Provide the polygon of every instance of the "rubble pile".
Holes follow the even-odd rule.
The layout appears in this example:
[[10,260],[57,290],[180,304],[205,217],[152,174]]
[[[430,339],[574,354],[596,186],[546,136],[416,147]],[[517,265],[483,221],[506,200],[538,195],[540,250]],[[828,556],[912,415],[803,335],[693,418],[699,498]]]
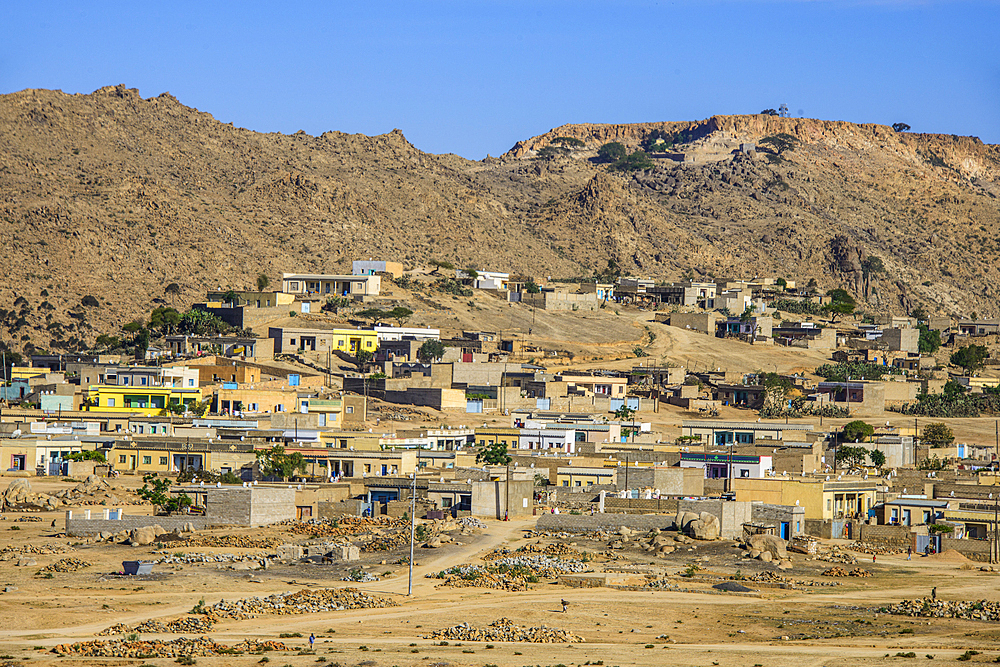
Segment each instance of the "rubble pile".
[[170,641],[150,640],[120,641],[95,640],[57,645],[52,651],[57,654],[90,657],[143,658],[178,658],[184,656],[211,656],[241,652],[259,652],[263,650],[287,651],[289,649],[282,642],[268,641],[246,640],[230,647],[213,641],[205,636],[194,639],[180,638]]
[[768,570],[759,572],[743,577],[743,580],[762,583],[790,583],[789,579],[780,575],[773,571]]
[[930,598],[922,598],[911,600],[904,600],[897,604],[880,609],[883,613],[915,617],[952,618],[972,620],[995,621],[1000,621],[1000,602],[984,600],[974,601],[960,600],[952,601],[938,600]]
[[117,624],[97,633],[97,636],[112,636],[132,633],[151,634],[176,634],[209,632],[214,625],[213,619],[202,616],[188,616],[164,622],[153,620],[147,620],[135,626],[130,626],[123,624]]
[[[167,554],[153,562],[157,564],[185,564],[218,563],[257,562],[275,558],[275,554],[271,553],[262,552],[251,554],[243,554],[221,553],[217,554],[207,553]],[[164,550],[153,553],[166,553]]]
[[841,577],[870,577],[874,576],[871,572],[860,568],[856,568],[850,571],[847,571],[843,568],[839,567],[835,567],[827,570],[822,573],[824,576]]
[[443,579],[443,586],[487,588],[512,591],[526,591],[529,583],[536,583],[543,578],[555,578],[562,574],[586,572],[589,566],[583,561],[571,559],[564,560],[542,555],[518,555],[496,558],[482,565],[469,565],[457,566],[435,573],[429,573],[425,577]]
[[293,534],[305,535],[321,537],[348,537],[376,529],[388,529],[408,527],[410,522],[387,516],[369,517],[344,516],[337,519],[312,519],[305,521],[288,520],[274,525],[285,527]]
[[586,641],[581,637],[573,634],[563,629],[551,628],[546,626],[532,627],[520,627],[508,618],[501,618],[485,627],[477,628],[465,623],[432,633],[428,638],[463,641],[488,641],[542,643],[578,643]]
[[204,536],[192,537],[182,541],[172,543],[173,548],[182,547],[234,548],[249,549],[272,549],[284,543],[284,540],[278,537],[261,537],[257,538],[244,535],[230,535],[212,536]]
[[815,555],[814,559],[826,562],[837,563],[849,565],[854,565],[858,563],[857,558],[845,549],[835,544],[829,551]]
[[906,549],[897,546],[893,546],[873,544],[859,542],[855,542],[850,547],[851,551],[871,555],[893,555],[906,553]]
[[537,543],[529,544],[516,549],[516,553],[536,553],[552,557],[559,557],[580,558],[583,554],[561,542],[556,542],[543,546]]
[[8,487],[0,496],[0,511],[52,511],[64,506],[95,505],[120,505],[143,504],[143,500],[130,490],[114,487],[104,479],[92,474],[74,488],[61,490],[51,495],[32,491],[31,483],[26,479],[17,479],[11,482]]
[[398,605],[393,599],[370,595],[354,588],[326,589],[314,591],[306,589],[294,593],[276,594],[270,596],[245,598],[231,601],[223,600],[204,609],[204,613],[214,620],[224,619],[244,620],[267,615],[288,615],[365,608],[384,608]]
[[474,517],[466,516],[458,519],[458,523],[463,527],[471,529],[485,529],[489,526],[482,521]]
[[14,546],[9,545],[0,549],[0,561],[9,561],[27,554],[42,555],[54,555],[63,554],[75,551],[75,548],[67,545],[56,544],[49,546],[37,546],[30,544]]
[[92,566],[94,564],[75,557],[69,557],[62,559],[40,569],[37,574],[49,572],[75,572],[81,569]]
[[345,581],[349,581],[359,583],[367,583],[381,581],[380,577],[374,575],[359,568],[358,568],[351,571],[340,580]]
[[409,531],[399,531],[391,534],[375,535],[368,541],[360,543],[362,550],[366,552],[385,551],[390,551],[404,546],[409,544],[410,538]]

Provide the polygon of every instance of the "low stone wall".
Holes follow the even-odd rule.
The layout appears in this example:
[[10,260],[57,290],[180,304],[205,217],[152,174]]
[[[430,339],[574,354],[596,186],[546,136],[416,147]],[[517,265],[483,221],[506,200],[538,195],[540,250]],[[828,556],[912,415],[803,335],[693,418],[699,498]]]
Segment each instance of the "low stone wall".
[[76,537],[94,536],[100,533],[113,533],[156,525],[160,525],[163,529],[169,531],[180,530],[187,524],[191,524],[197,530],[201,530],[217,525],[204,517],[183,515],[176,516],[128,515],[122,514],[120,519],[103,519],[104,512],[92,511],[91,518],[87,518],[87,510],[66,511],[65,523],[67,536]]
[[904,548],[912,544],[911,540],[910,529],[908,526],[898,525],[879,525],[861,524],[859,527],[858,541],[868,544]]
[[638,499],[610,497],[605,497],[604,506],[605,512],[612,513],[635,514],[657,514],[664,513],[675,514],[678,510],[678,498]]
[[654,529],[667,529],[674,525],[674,515],[646,515],[612,514],[580,515],[562,514],[546,514],[539,517],[536,526],[536,530],[546,530],[572,532],[586,532],[600,530],[616,531],[623,526],[640,531],[646,531]]
[[978,562],[990,562],[991,541],[985,540],[953,539],[955,538],[942,537],[941,544],[942,551],[950,549],[956,550],[970,560]]

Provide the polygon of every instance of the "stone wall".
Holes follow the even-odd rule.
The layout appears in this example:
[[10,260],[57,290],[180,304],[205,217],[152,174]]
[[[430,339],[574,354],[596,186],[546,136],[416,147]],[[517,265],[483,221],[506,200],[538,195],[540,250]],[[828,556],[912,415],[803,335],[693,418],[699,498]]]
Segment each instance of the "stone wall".
[[775,525],[780,533],[780,523],[788,522],[791,536],[800,535],[806,532],[805,515],[805,508],[798,506],[782,505],[754,502],[752,506],[752,522]]
[[248,522],[241,524],[233,523],[237,525],[263,526],[282,521],[296,518],[295,488],[269,488],[253,487],[245,490],[252,492],[246,501],[239,502],[235,497],[228,507],[224,502],[222,507],[216,510],[214,501],[208,509],[209,518],[218,523],[231,523],[228,519],[242,518],[247,515]]
[[911,532],[908,526],[879,525],[861,524],[859,528],[859,533],[858,540],[861,542],[875,545],[899,547],[904,548],[911,545]]
[[629,514],[675,514],[678,510],[678,498],[640,499],[609,497],[605,497],[604,504],[605,512]]
[[668,529],[674,525],[674,515],[639,515],[617,514],[575,515],[567,514],[545,514],[540,516],[536,524],[536,530],[547,530],[571,532],[586,532],[600,530],[616,531],[623,526],[640,531],[648,531],[654,529]]
[[192,524],[196,530],[202,530],[216,525],[213,521],[201,516],[162,516],[140,515],[121,515],[121,519],[103,519],[104,513],[97,511],[91,512],[91,518],[87,519],[85,510],[66,511],[65,519],[67,536],[74,537],[83,537],[92,536],[102,533],[115,533],[125,530],[157,525],[168,531],[180,530],[187,524]]
[[990,554],[992,543],[988,540],[980,540],[958,539],[942,537],[941,543],[942,551],[950,549],[954,549],[958,551],[968,559],[979,562],[990,562]]

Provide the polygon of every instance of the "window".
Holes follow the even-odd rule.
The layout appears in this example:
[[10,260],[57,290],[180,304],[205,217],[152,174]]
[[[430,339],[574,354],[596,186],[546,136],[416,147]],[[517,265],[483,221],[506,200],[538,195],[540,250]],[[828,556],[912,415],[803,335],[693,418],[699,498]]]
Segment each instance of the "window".
[[740,477],[743,478],[749,478],[750,476],[750,470],[748,469],[740,469]]
[[147,377],[144,376],[139,379],[141,380],[140,384],[144,386],[147,385]]
[[295,346],[296,344],[296,339],[294,338],[290,338],[290,344],[291,346]]
[[569,482],[568,480],[564,480],[562,483],[562,486],[566,487],[570,486]]
[[371,464],[364,464],[364,472],[367,473],[371,474]]
[[444,509],[448,509],[452,507],[453,500],[454,499],[445,497],[446,498],[442,498],[442,508]]
[[348,406],[346,409],[346,413],[349,414],[353,414],[354,412],[354,407],[352,406]]
[[124,464],[128,461],[126,455],[119,455],[119,464]]
[[150,456],[143,456],[143,464],[146,465],[151,465],[152,461],[152,457]]
[[188,386],[190,387],[194,387],[195,385],[195,381],[193,378],[189,378],[188,381]]
[[108,398],[107,401],[107,407],[115,407],[115,398]]
[[827,499],[827,511],[830,511],[832,508],[832,501],[831,499]]
[[167,465],[168,459],[169,458],[165,456],[161,456],[160,458],[159,456],[159,464],[164,466]]
[[297,291],[299,289],[299,285],[298,281],[290,281],[288,285],[289,285],[289,290],[293,291]]
[[741,432],[736,434],[736,442],[740,444],[754,444],[754,434],[751,432]]
[[580,480],[575,480],[574,486],[581,486],[582,484]]

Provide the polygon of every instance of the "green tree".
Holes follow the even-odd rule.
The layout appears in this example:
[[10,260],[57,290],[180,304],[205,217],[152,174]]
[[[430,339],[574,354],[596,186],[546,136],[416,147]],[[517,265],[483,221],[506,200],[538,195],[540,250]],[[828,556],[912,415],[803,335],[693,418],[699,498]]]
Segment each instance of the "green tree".
[[388,317],[395,320],[399,326],[403,326],[408,319],[413,315],[413,311],[411,309],[401,306],[397,306],[387,313]]
[[535,294],[540,293],[540,288],[534,281],[529,281],[524,284],[524,290],[526,293]]
[[420,360],[425,362],[431,362],[439,359],[445,354],[445,345],[438,340],[429,340],[424,342],[418,350],[417,355]]
[[477,463],[485,463],[491,465],[508,465],[512,459],[507,453],[506,445],[498,441],[497,442],[484,444],[478,450],[476,459]]
[[841,432],[841,438],[843,441],[857,443],[874,435],[874,427],[871,425],[861,420],[855,420],[845,425]]
[[355,354],[355,358],[357,359],[358,365],[363,367],[366,364],[371,362],[374,358],[374,353],[363,349],[358,349]]
[[797,147],[799,142],[797,138],[787,133],[779,133],[774,135],[770,135],[759,140],[757,146],[764,146],[774,154],[779,156],[785,152],[793,150]]
[[428,262],[433,268],[432,273],[439,274],[439,271],[442,269],[450,271],[454,271],[455,267],[453,263],[446,261],[433,259]]
[[582,148],[586,145],[583,141],[577,138],[573,137],[560,136],[555,138],[550,141],[550,144],[560,145],[561,146],[571,148]]
[[898,122],[892,124],[892,129],[897,132],[905,132],[910,130],[912,127],[907,124],[902,122]]
[[65,457],[67,460],[74,461],[79,461],[90,460],[105,463],[106,459],[105,455],[101,451],[95,450],[85,450],[83,451],[71,453]]
[[280,477],[284,481],[298,473],[306,471],[306,463],[302,454],[297,452],[288,454],[283,446],[276,445],[270,449],[257,450],[255,454],[262,473],[266,476]]
[[162,306],[153,310],[150,315],[149,328],[158,330],[162,334],[167,335],[172,334],[181,322],[181,315],[175,308]]
[[871,462],[879,471],[884,467],[886,462],[886,458],[885,454],[881,450],[874,449],[870,451],[868,455]]
[[911,316],[919,321],[926,321],[928,318],[928,312],[921,306],[917,306],[919,307],[914,308],[910,314]]
[[919,332],[918,345],[919,352],[926,354],[934,354],[941,346],[942,343],[939,330],[931,330],[926,324],[919,324],[918,327]]
[[827,293],[832,299],[831,303],[825,306],[824,309],[831,314],[833,320],[836,320],[837,315],[845,315],[853,313],[856,306],[856,302],[853,296],[845,290],[838,288]]
[[597,154],[599,159],[604,162],[616,162],[626,157],[628,153],[626,148],[621,142],[609,142],[600,147]]
[[772,108],[762,110],[760,113],[762,115],[777,116],[779,115],[777,110]]
[[818,283],[814,277],[810,278],[805,288],[808,293],[813,294],[817,293],[818,287]]
[[953,443],[955,438],[951,429],[944,423],[932,423],[924,426],[920,439],[921,443],[929,446],[932,448],[938,448],[945,447]]
[[631,422],[634,418],[636,414],[636,410],[631,408],[626,404],[624,404],[616,410],[614,414],[615,418],[619,421],[627,421]]
[[779,277],[775,282],[776,285],[783,289],[787,288],[787,281],[783,277]]
[[835,460],[839,464],[844,464],[851,468],[858,468],[862,466],[869,453],[864,447],[842,446],[837,449]]
[[183,493],[175,497],[169,496],[169,480],[156,477],[152,475],[143,476],[144,485],[137,492],[140,497],[169,514],[176,512],[192,504],[191,498]]
[[610,165],[610,169],[617,171],[629,171],[646,170],[651,169],[655,166],[653,162],[645,151],[638,150],[615,162]]
[[963,368],[965,374],[970,376],[982,369],[989,354],[987,346],[972,344],[961,348],[955,352],[950,357],[950,364]]
[[367,320],[373,324],[378,321],[386,319],[390,314],[380,308],[368,308],[355,313],[354,316],[360,319]]
[[262,292],[270,285],[270,281],[269,277],[265,274],[262,273],[257,276],[256,283],[258,292]]

